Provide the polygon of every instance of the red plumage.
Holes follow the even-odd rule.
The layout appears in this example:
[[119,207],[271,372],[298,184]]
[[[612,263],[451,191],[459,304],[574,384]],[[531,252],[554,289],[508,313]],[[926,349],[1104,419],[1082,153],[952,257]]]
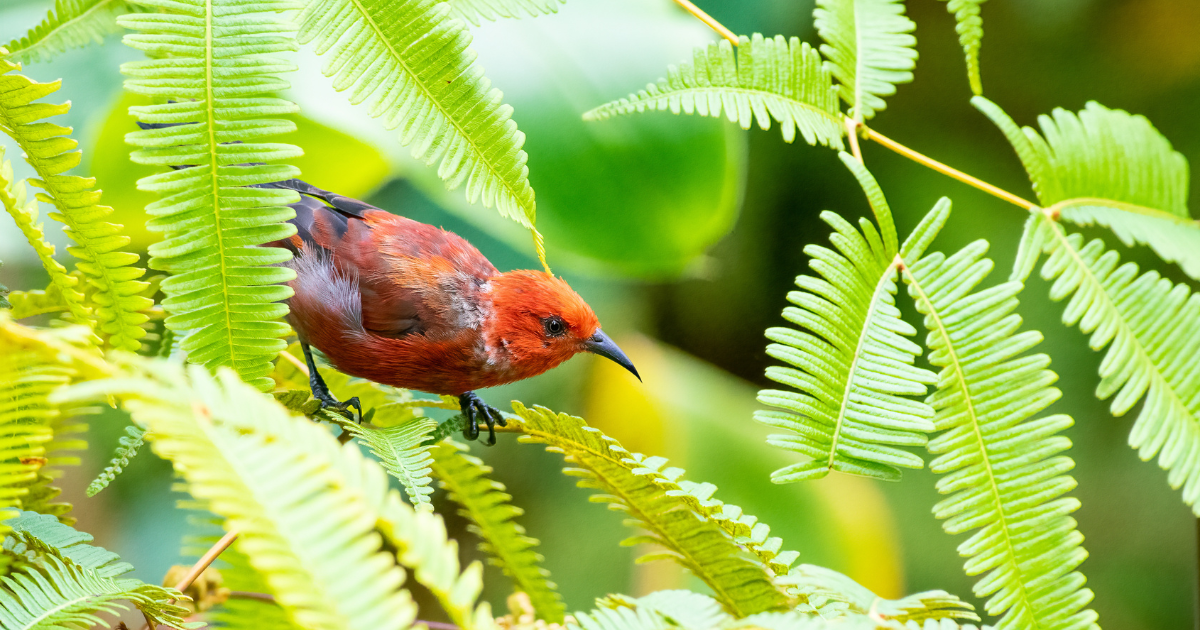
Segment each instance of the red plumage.
[[461,395],[475,389],[503,384],[541,374],[580,352],[591,351],[612,358],[633,371],[632,365],[602,332],[590,306],[564,281],[541,271],[500,272],[474,247],[458,235],[377,209],[367,204],[290,180],[270,185],[302,192],[302,200],[293,206],[297,212],[295,237],[274,244],[291,249],[295,255],[290,265],[296,272],[288,319],[302,341],[320,349],[340,372],[385,384],[440,394]]

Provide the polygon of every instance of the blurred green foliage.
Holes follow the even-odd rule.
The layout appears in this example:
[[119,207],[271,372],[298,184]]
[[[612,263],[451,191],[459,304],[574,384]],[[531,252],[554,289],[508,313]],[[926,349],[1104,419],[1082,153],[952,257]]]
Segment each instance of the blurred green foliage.
[[[815,215],[827,208],[851,217],[868,211],[860,190],[831,151],[781,143],[776,130],[743,132],[722,121],[655,114],[585,125],[578,114],[654,80],[712,34],[664,0],[569,0],[558,15],[483,25],[474,31],[481,60],[524,132],[550,264],[584,294],[648,379],[644,388],[588,358],[577,360],[534,380],[483,393],[493,404],[515,398],[586,416],[632,449],[667,455],[698,479],[720,485],[724,498],[759,516],[807,561],[841,570],[885,595],[940,587],[967,598],[972,580],[963,575],[955,544],[928,512],[938,498],[927,470],[907,474],[902,484],[883,484],[836,476],[804,486],[773,487],[766,479],[778,463],[750,416],[766,360],[762,330],[776,324],[794,276],[807,268],[801,248],[828,235]],[[1024,125],[1057,106],[1079,110],[1088,99],[1143,114],[1186,156],[1200,155],[1200,122],[1192,108],[1200,96],[1200,4],[1192,0],[995,0],[984,7],[983,76],[988,95]],[[1113,418],[1094,396],[1098,359],[1079,332],[1060,325],[1061,307],[1045,299],[1049,287],[1035,278],[1022,297],[1026,327],[1042,330],[1065,396],[1052,410],[1070,413],[1081,508],[1077,515],[1091,557],[1083,566],[1103,625],[1128,629],[1185,627],[1191,623],[1196,589],[1195,520],[1152,464],[1142,463],[1125,443],[1130,421]],[[527,235],[479,207],[465,205],[400,148],[393,134],[358,120],[301,55],[289,97],[302,105],[301,132],[286,139],[307,152],[299,163],[306,180],[465,235],[501,268],[535,266]],[[542,552],[572,611],[609,592],[641,593],[687,580],[672,568],[632,567],[617,514],[605,514],[559,473],[556,458],[506,439],[493,450],[476,449],[527,512],[524,525],[543,542]],[[913,84],[902,86],[873,126],[909,146],[1021,195],[1029,189],[1023,171],[1004,139],[967,101],[970,94],[953,23],[942,2],[910,1],[920,54]],[[89,475],[100,470],[124,427],[113,411],[93,420],[91,458],[65,491],[83,527],[140,569],[139,578],[154,582],[177,558],[184,514],[164,511],[172,480],[169,466],[146,453],[93,501],[82,497]],[[82,174],[95,176],[121,222],[135,226],[146,197],[131,184],[145,173],[130,163],[122,138],[131,129],[116,67],[135,53],[112,41],[25,69],[37,80],[64,79],[61,95],[75,103],[67,119],[84,143]],[[871,145],[864,155],[888,196],[903,234],[944,194],[953,198],[956,212],[934,247],[947,251],[986,237],[1000,269],[1011,263],[1024,215],[1010,206]],[[700,4],[736,32],[796,35],[811,42],[811,0],[711,0]],[[42,288],[45,276],[10,224],[0,229],[0,282],[14,289]],[[0,40],[7,40],[41,18],[50,0],[9,0],[0,7]],[[605,410],[640,396],[643,413],[632,419]],[[1121,252],[1143,265],[1153,259],[1144,250]],[[1176,282],[1186,281],[1174,268],[1156,264]],[[496,587],[487,594],[499,605],[505,591]],[[463,523],[447,516],[464,540]]]

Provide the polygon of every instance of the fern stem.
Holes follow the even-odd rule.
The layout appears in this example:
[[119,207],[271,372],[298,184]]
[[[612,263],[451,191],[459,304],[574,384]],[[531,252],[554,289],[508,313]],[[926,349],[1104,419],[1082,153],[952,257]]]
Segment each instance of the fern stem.
[[179,591],[185,591],[227,548],[233,544],[239,535],[238,531],[230,531],[219,540],[198,560],[184,577],[176,584],[174,588]]
[[[232,545],[239,535],[238,531],[229,531],[219,540],[197,561],[189,571],[175,586],[175,590],[182,592],[186,590],[226,549]],[[150,630],[152,624],[148,620],[139,630]],[[172,604],[176,600],[171,600]]]
[[739,45],[738,37],[729,29],[713,18],[694,4],[688,0],[674,0],[676,4],[700,20],[724,38],[732,43],[735,47]]
[[851,153],[860,164],[864,163],[857,132],[857,128],[861,123],[850,118],[846,118],[844,122],[851,151]]
[[[872,140],[901,155],[941,173],[1027,210],[1033,210],[1039,208],[1036,204],[924,155],[865,126],[862,121],[855,118],[846,117],[845,121],[852,153],[862,163],[862,157],[855,128],[861,128],[864,139]],[[673,0],[680,6],[699,19],[734,45],[739,46],[738,38],[729,29],[687,0]]]
[[866,139],[872,140],[901,155],[941,173],[1008,202],[1028,210],[1034,210],[1038,208],[1036,204],[924,155],[879,133],[863,125],[862,130]]

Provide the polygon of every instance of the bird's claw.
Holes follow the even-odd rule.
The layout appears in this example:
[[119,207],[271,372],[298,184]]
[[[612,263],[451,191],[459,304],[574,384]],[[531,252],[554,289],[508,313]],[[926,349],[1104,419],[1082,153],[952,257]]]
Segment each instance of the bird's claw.
[[480,433],[479,420],[482,416],[488,430],[488,438],[484,445],[491,446],[496,443],[494,426],[498,424],[501,428],[507,426],[507,422],[500,411],[486,404],[473,392],[467,392],[459,396],[460,408],[467,421],[467,425],[464,429],[464,437],[468,440],[478,440]]
[[[361,425],[364,420],[364,415],[360,400],[357,396],[351,398],[345,401],[339,401],[331,395],[327,394],[323,396],[319,395],[314,396],[320,401],[322,409],[328,409],[345,416]],[[351,409],[357,411],[357,417],[349,411]]]

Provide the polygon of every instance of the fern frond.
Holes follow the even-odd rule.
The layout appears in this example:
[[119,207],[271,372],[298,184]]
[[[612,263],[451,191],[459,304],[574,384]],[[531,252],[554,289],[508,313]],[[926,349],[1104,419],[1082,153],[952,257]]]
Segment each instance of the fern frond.
[[528,409],[514,402],[514,411],[520,416],[521,442],[545,444],[550,451],[561,453],[569,466],[564,472],[580,478],[576,485],[598,491],[592,500],[607,503],[611,509],[629,514],[628,524],[645,532],[626,540],[623,544],[653,543],[665,550],[642,557],[640,563],[664,558],[674,561],[708,584],[726,610],[738,617],[786,607],[788,599],[773,583],[770,571],[758,561],[747,556],[736,542],[716,525],[691,510],[685,500],[669,490],[680,490],[677,481],[683,470],[665,467],[666,459],[629,453],[614,440],[584,423],[582,419],[539,407]]
[[[255,599],[230,597],[207,615],[213,626],[228,630],[303,630],[289,619],[284,609],[273,603]],[[249,558],[241,552],[236,543],[224,552],[219,560],[224,587],[233,591],[253,593],[270,593],[270,587],[263,575],[251,566]],[[220,537],[214,537],[206,541],[205,551]]]
[[130,240],[121,234],[121,226],[104,221],[112,212],[111,208],[99,205],[100,192],[92,189],[95,183],[93,179],[63,174],[80,163],[80,152],[74,150],[78,143],[68,136],[71,130],[44,120],[69,110],[70,104],[54,105],[37,101],[58,90],[60,82],[38,83],[14,72],[19,67],[0,57],[0,129],[14,139],[40,178],[30,180],[30,184],[44,190],[37,199],[53,204],[57,210],[48,216],[65,224],[65,232],[77,244],[67,249],[77,260],[77,265],[94,289],[94,319],[113,347],[136,351],[145,332],[140,326],[148,319],[144,312],[152,302],[139,294],[147,285],[139,280],[145,270],[135,266],[139,256],[121,250]]
[[116,578],[133,570],[133,566],[121,560],[117,554],[100,547],[88,544],[94,540],[93,536],[64,524],[52,516],[23,510],[15,517],[3,523],[12,530],[11,538],[5,541],[5,548],[17,554],[29,556],[34,561],[38,554],[51,554],[90,570],[102,577]]
[[98,614],[116,614],[128,608],[121,600],[131,602],[153,623],[179,628],[194,628],[200,625],[183,621],[182,616],[187,614],[187,610],[171,602],[182,595],[172,589],[146,584],[137,580],[106,577],[69,560],[49,555],[39,567],[0,578],[0,627],[4,630],[23,630],[76,629],[89,628],[104,621]]
[[239,547],[267,580],[277,600],[300,626],[313,629],[338,628],[404,629],[415,619],[415,608],[408,593],[400,588],[404,574],[381,548],[375,529],[382,515],[372,506],[388,493],[386,474],[352,445],[341,448],[327,430],[302,418],[292,417],[275,402],[241,381],[234,372],[222,368],[215,377],[199,366],[186,367],[160,360],[146,365],[132,378],[82,383],[69,395],[79,397],[107,394],[120,396],[139,424],[146,427],[153,450],[170,461],[188,484],[189,493],[226,520],[225,527],[240,532]]
[[[227,368],[213,376],[198,366],[187,368],[162,360],[146,364],[131,378],[83,383],[71,395],[77,397],[105,393],[121,396],[139,423],[148,426],[148,438],[156,452],[172,461],[188,483],[191,494],[226,519],[225,526],[240,532],[239,547],[266,579],[279,602],[298,625],[308,628],[407,628],[415,619],[415,607],[408,592],[400,588],[404,576],[396,561],[412,569],[418,581],[437,597],[453,621],[464,630],[492,630],[489,605],[473,605],[482,589],[482,566],[476,563],[460,573],[455,542],[448,540],[441,517],[409,508],[388,485],[386,472],[351,444],[340,445],[324,427],[292,415],[272,399],[252,390]],[[395,549],[394,557],[383,549]]]
[[619,607],[615,608],[599,608],[589,613],[578,612],[573,615],[575,623],[569,623],[567,627],[574,630],[671,630],[674,626],[667,619],[652,608],[632,607]]
[[125,426],[126,435],[119,438],[119,445],[110,463],[86,489],[87,497],[93,497],[108,486],[129,464],[130,460],[137,455],[142,445],[145,434],[145,430],[135,425]]
[[1145,118],[1089,102],[1078,115],[1058,108],[1049,116],[1039,116],[1041,134],[1029,127],[1019,128],[998,106],[979,96],[971,101],[999,127],[1016,150],[1029,175],[1039,201],[1051,216],[1080,225],[1099,224],[1109,229],[1127,245],[1149,245],[1162,259],[1178,264],[1186,274],[1200,281],[1200,224],[1188,214],[1189,171],[1187,161]]
[[653,592],[637,599],[618,595],[596,601],[601,607],[612,608],[624,607],[652,611],[662,616],[669,624],[684,628],[719,628],[734,622],[733,617],[723,610],[719,602],[707,595],[685,590],[666,590]]
[[584,113],[584,120],[602,120],[616,115],[655,110],[719,117],[723,108],[729,121],[748,129],[754,121],[764,130],[769,129],[772,119],[778,122],[785,142],[794,142],[797,131],[809,145],[820,144],[841,149],[844,130],[835,86],[817,51],[795,37],[789,39],[779,36],[767,39],[756,33],[751,39],[742,35],[736,57],[730,42],[723,40],[695,49],[692,62],[669,67],[668,76],[638,92]]
[[90,411],[78,406],[52,404],[48,397],[56,390],[72,381],[76,374],[72,367],[64,364],[54,355],[42,355],[9,340],[0,340],[0,381],[6,385],[0,389],[0,507],[19,507],[60,516],[69,511],[71,505],[51,502],[60,492],[51,486],[53,469],[58,466],[78,464],[78,458],[67,455],[70,451],[83,450],[87,445],[74,437],[85,429],[82,425],[71,422],[72,417]]
[[501,18],[516,18],[525,15],[532,17],[556,13],[567,0],[449,0],[450,15],[464,20],[475,26],[479,26],[482,20],[489,20],[494,21]]
[[941,368],[938,390],[928,400],[938,412],[935,421],[939,435],[929,442],[929,451],[938,456],[929,467],[942,476],[937,485],[939,493],[952,495],[935,506],[934,512],[950,535],[979,530],[959,547],[968,575],[988,574],[974,586],[977,597],[991,596],[986,605],[988,614],[1002,616],[998,628],[1095,628],[1096,612],[1083,609],[1093,597],[1077,567],[1087,556],[1074,519],[1068,515],[1081,505],[1076,498],[1063,496],[1077,485],[1067,473],[1075,464],[1064,452],[1071,447],[1068,439],[1057,434],[1074,423],[1069,416],[1055,415],[1033,418],[1062,395],[1052,384],[1058,376],[1049,370],[1049,356],[1026,354],[1043,339],[1036,331],[1018,332],[1021,320],[1015,313],[1022,284],[1012,281],[979,291],[975,290],[994,267],[986,254],[987,241],[977,241],[948,258],[939,252],[925,257],[904,274],[910,293],[924,317],[931,363]]
[[496,626],[488,602],[475,604],[483,588],[483,566],[476,561],[460,572],[457,543],[449,538],[441,517],[429,511],[416,511],[405,505],[393,494],[393,499],[381,506],[381,531],[397,552],[399,561],[412,570],[417,581],[434,595],[453,623],[464,630],[495,630]]
[[368,114],[381,119],[387,129],[401,128],[400,142],[428,164],[438,163],[438,173],[450,190],[464,186],[467,200],[496,208],[501,214],[531,229],[536,218],[534,192],[528,181],[527,154],[521,149],[525,138],[511,118],[512,107],[502,103],[502,94],[491,86],[469,47],[471,36],[464,23],[451,17],[449,4],[432,0],[401,0],[389,3],[348,0],[314,0],[308,3],[300,17],[300,43],[313,43],[317,54],[330,53],[322,72],[333,79],[335,90],[350,90],[349,100],[356,105],[368,100]]
[[432,468],[441,485],[449,494],[449,498],[460,506],[459,513],[472,523],[467,527],[481,538],[480,549],[490,556],[489,560],[513,580],[515,590],[527,594],[538,618],[550,623],[563,623],[565,606],[548,571],[540,565],[544,558],[535,551],[538,541],[526,535],[525,529],[515,520],[525,512],[510,502],[511,498],[503,484],[490,478],[492,468],[466,452],[466,448],[451,439],[437,443],[432,452],[433,457]]
[[77,279],[69,274],[66,269],[54,259],[55,247],[45,240],[42,224],[36,222],[38,218],[38,208],[36,200],[27,199],[25,187],[14,179],[11,161],[4,159],[4,147],[0,147],[0,203],[11,216],[28,242],[34,249],[61,301],[77,323],[91,326],[90,311],[84,304],[84,295],[76,289]]
[[709,482],[697,483],[684,480],[673,482],[667,481],[672,475],[665,475],[660,478],[669,496],[679,498],[694,511],[717,525],[740,545],[755,555],[773,572],[778,575],[786,574],[800,554],[795,551],[782,549],[783,539],[770,536],[770,526],[758,521],[757,517],[747,514],[738,506],[725,503],[713,497],[717,487]]
[[1026,230],[1034,233],[1032,252],[1049,254],[1042,268],[1042,277],[1052,281],[1051,298],[1056,301],[1069,298],[1063,314],[1063,322],[1091,335],[1088,343],[1094,351],[1109,347],[1099,368],[1101,379],[1095,394],[1102,400],[1112,397],[1110,412],[1119,417],[1144,400],[1128,439],[1144,461],[1159,455],[1159,465],[1167,471],[1170,487],[1182,490],[1183,500],[1200,516],[1200,370],[1194,369],[1196,356],[1200,353],[1200,297],[1185,286],[1173,284],[1153,271],[1140,274],[1135,263],[1120,264],[1117,252],[1107,251],[1100,240],[1085,243],[1079,234],[1067,235],[1060,225],[1035,212]]
[[911,82],[917,56],[915,37],[911,34],[916,26],[905,14],[903,0],[818,0],[814,15],[814,22],[819,35],[826,43],[821,45],[820,51],[829,61],[833,75],[839,82],[839,93],[850,108],[849,115],[858,122],[869,119],[887,106],[882,97],[893,95],[898,84]]
[[[768,443],[813,458],[775,471],[771,480],[782,483],[821,478],[832,470],[894,481],[900,478],[900,468],[921,468],[921,457],[896,447],[925,445],[934,411],[925,403],[904,396],[923,396],[927,385],[936,382],[935,374],[912,365],[921,348],[906,338],[917,332],[902,320],[895,304],[897,268],[903,263],[897,250],[894,226],[881,233],[867,219],[860,219],[860,231],[837,215],[826,211],[820,216],[836,230],[830,238],[837,251],[812,244],[805,249],[818,276],[798,276],[795,283],[802,290],[789,293],[788,300],[795,305],[784,310],[784,318],[803,329],[768,328],[768,355],[794,367],[768,367],[767,377],[799,391],[762,390],[758,401],[782,411],[758,411],[754,419],[770,426],[791,431],[796,435],[777,434],[769,436]],[[878,189],[866,186],[869,200],[882,225],[891,226],[890,210]],[[865,185],[875,182],[865,170],[852,169]]]
[[[291,0],[266,0],[251,5],[233,0],[138,0],[162,13],[124,15],[118,23],[139,32],[125,36],[126,43],[153,58],[122,65],[126,89],[137,94],[181,100],[129,109],[141,122],[186,124],[132,132],[125,137],[136,148],[130,158],[139,164],[188,167],[139,179],[139,187],[165,196],[145,209],[153,217],[146,227],[164,234],[164,240],[150,247],[151,267],[173,274],[162,283],[168,328],[192,331],[181,344],[190,361],[211,367],[231,366],[247,381],[264,390],[270,386],[271,360],[286,347],[285,300],[293,293],[284,283],[294,278],[294,272],[280,264],[292,257],[288,250],[262,246],[295,233],[295,227],[285,222],[295,214],[287,205],[297,200],[296,192],[251,186],[297,177],[298,169],[277,162],[301,155],[297,147],[260,140],[296,130],[293,122],[266,117],[296,112],[295,104],[268,95],[288,86],[276,75],[295,68],[289,63],[267,55],[296,49],[283,19],[271,12],[297,8]],[[211,52],[219,41],[220,55]]]
[[84,47],[93,42],[100,44],[105,36],[121,32],[116,23],[116,17],[135,9],[125,0],[56,0],[55,6],[41,23],[32,29],[23,37],[9,42],[6,46],[9,53],[6,57],[16,62],[25,63],[47,61],[72,48]]
[[[601,601],[601,607],[588,613],[575,613],[574,621],[566,626],[573,630],[820,630],[862,630],[903,627],[874,620],[864,615],[830,620],[793,611],[760,613],[737,619],[727,616],[709,615],[705,600],[712,601],[705,596],[685,591],[662,591],[637,599],[615,596],[623,601],[617,605]],[[689,603],[704,607],[696,613],[690,613],[681,607]]]
[[[57,286],[52,283],[44,290],[17,291],[7,292],[7,297],[9,304],[3,308],[11,309],[10,316],[14,321],[39,315],[64,312],[69,311],[66,302]],[[1,288],[0,293],[5,292]]]
[[829,569],[812,565],[799,565],[786,576],[780,579],[781,583],[792,585],[812,601],[818,597],[840,602],[847,605],[841,616],[872,615],[894,622],[923,621],[927,619],[963,619],[973,621],[979,620],[972,606],[955,596],[940,590],[917,593],[900,599],[890,600],[882,598],[845,575]]
[[[434,462],[425,438],[437,427],[437,421],[427,418],[415,418],[407,423],[375,429],[366,428],[354,422],[343,423],[343,428],[353,434],[377,456],[387,471],[401,482],[412,504],[419,509],[433,510],[428,496],[433,492],[430,466]],[[382,408],[377,407],[374,420],[380,420]]]
[[983,25],[981,15],[981,6],[988,0],[948,0],[947,10],[955,16],[956,22],[956,31],[965,56],[969,82],[973,95],[982,95],[982,86],[979,57],[983,38]]

